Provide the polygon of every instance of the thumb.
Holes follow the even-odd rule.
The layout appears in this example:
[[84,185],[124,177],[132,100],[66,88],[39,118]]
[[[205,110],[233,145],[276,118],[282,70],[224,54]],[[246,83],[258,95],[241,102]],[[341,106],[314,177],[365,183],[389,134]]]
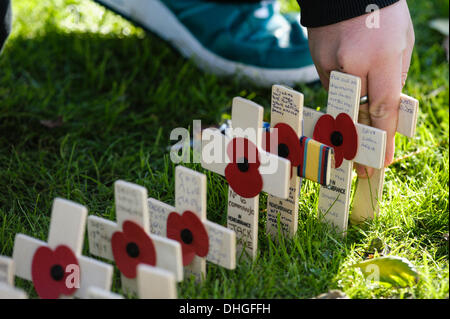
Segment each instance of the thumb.
[[395,146],[395,135],[397,127],[399,103],[402,85],[402,54],[389,57],[376,67],[369,71],[368,80],[369,104],[369,112],[372,126],[385,131],[387,135],[385,161],[385,166],[387,166],[393,161]]

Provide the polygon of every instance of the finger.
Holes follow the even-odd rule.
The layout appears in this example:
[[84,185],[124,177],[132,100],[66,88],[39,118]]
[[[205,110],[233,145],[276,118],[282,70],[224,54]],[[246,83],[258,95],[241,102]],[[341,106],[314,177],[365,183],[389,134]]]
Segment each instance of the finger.
[[408,73],[410,66],[412,53],[413,49],[414,42],[413,40],[412,45],[410,45],[403,51],[402,60],[402,75],[401,80],[402,88],[403,88],[406,82]]
[[[344,50],[340,49],[337,54],[337,59],[339,70],[357,76],[361,79],[361,97],[367,95],[368,95],[368,75],[371,65],[370,60],[363,54],[364,50]],[[368,102],[362,105],[359,105],[358,120],[359,123],[367,125],[371,125],[371,121],[369,111],[369,107]],[[373,169],[359,164],[355,164],[355,169],[358,176],[364,178],[371,177],[373,173]]]
[[322,84],[324,88],[328,91],[330,75],[331,71],[336,69],[337,63],[335,55],[331,53],[335,52],[332,47],[322,48],[316,45],[315,42],[310,40],[309,38],[311,56],[317,71]]
[[[367,103],[360,105],[359,109],[358,118],[358,122],[362,124],[370,126],[371,124],[370,116],[369,111],[369,105],[370,104]],[[364,178],[371,177],[373,173],[373,169],[369,167],[366,167],[362,165],[355,163],[355,169],[358,176]],[[367,85],[367,74],[363,75],[365,76],[360,76],[361,80],[361,97],[367,95],[368,90]]]
[[386,143],[385,166],[387,166],[393,161],[395,146],[395,135],[397,126],[398,118],[399,101],[400,97],[402,84],[401,80],[402,68],[402,53],[397,56],[393,56],[388,59],[385,59],[369,72],[368,81],[369,105],[369,113],[372,126],[380,129],[386,131],[387,137]]
[[[369,111],[369,105],[370,104],[366,103],[365,104],[361,104],[359,107],[358,118],[358,122],[365,125],[371,125],[371,123]],[[368,84],[367,77],[368,79],[368,75],[366,72],[366,74],[359,76],[361,80],[361,97],[368,95]]]
[[411,50],[410,52],[407,48],[406,50],[404,50],[402,58],[402,66],[401,83],[401,87],[403,88],[406,82],[409,69],[410,65],[411,57]]
[[330,74],[325,72],[319,67],[316,66],[316,69],[319,75],[320,80],[324,88],[328,91],[329,85],[329,80]]
[[414,46],[415,40],[414,28],[413,27],[412,22],[410,22],[410,26],[408,32],[407,38],[408,38],[407,44],[402,56],[402,89],[404,85],[405,85],[410,65],[411,61],[411,58]]

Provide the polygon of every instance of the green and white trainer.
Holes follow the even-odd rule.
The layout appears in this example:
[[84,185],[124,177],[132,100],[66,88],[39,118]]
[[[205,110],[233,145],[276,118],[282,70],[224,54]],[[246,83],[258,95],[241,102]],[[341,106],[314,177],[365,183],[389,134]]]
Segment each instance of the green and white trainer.
[[133,21],[167,41],[187,58],[192,58],[201,69],[220,75],[228,75],[242,76],[259,86],[270,86],[275,83],[291,85],[315,81],[319,78],[310,55],[305,28],[301,27],[299,14],[281,15],[277,1],[265,1],[249,3],[228,3],[224,1],[216,2],[209,0],[94,0]]

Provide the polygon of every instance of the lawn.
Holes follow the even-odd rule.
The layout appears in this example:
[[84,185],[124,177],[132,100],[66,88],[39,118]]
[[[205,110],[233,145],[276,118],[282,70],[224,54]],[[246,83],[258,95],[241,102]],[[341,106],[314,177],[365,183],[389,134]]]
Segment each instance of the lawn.
[[[113,182],[122,179],[146,186],[150,196],[172,204],[174,199],[174,165],[170,161],[167,147],[173,143],[168,136],[174,127],[191,127],[193,119],[201,119],[203,125],[217,125],[230,111],[233,96],[243,96],[265,106],[265,121],[270,119],[270,90],[257,88],[235,79],[223,79],[204,73],[182,57],[163,41],[88,0],[15,0],[14,5],[14,30],[0,61],[0,255],[12,256],[15,233],[23,233],[46,241],[52,202],[55,197],[67,198],[87,206],[89,213],[114,219]],[[298,233],[294,238],[276,244],[264,234],[266,195],[260,197],[259,255],[253,263],[242,258],[233,272],[208,263],[206,280],[199,286],[189,279],[178,285],[179,298],[310,298],[332,289],[340,289],[352,298],[448,298],[449,282],[448,210],[449,182],[449,71],[440,34],[428,28],[429,19],[448,16],[448,1],[409,1],[416,32],[416,44],[405,92],[421,101],[417,134],[412,141],[397,135],[395,156],[400,160],[387,169],[381,215],[362,226],[350,226],[348,236],[342,239],[317,219],[318,185],[305,181],[301,189]],[[421,277],[416,285],[406,288],[367,285],[363,275],[352,265],[363,260],[371,241],[379,238],[390,254],[407,258],[417,269]],[[226,221],[227,186],[222,177],[206,172],[208,182],[208,218],[223,225]],[[317,84],[296,86],[305,95],[305,104],[309,106],[326,105],[326,91]],[[16,278],[16,284],[37,297],[30,283]],[[113,291],[121,292],[119,275],[116,269]],[[295,0],[284,2],[284,10],[296,10]],[[204,172],[198,164],[185,164],[192,168]],[[87,238],[83,252],[88,255]],[[55,126],[43,125],[42,120]]]

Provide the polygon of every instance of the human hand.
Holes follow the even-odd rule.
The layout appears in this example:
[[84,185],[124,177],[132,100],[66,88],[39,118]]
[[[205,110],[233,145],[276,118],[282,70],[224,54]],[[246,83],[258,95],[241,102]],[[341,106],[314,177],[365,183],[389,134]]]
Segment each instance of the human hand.
[[[406,1],[400,0],[399,2],[381,9],[379,13],[379,28],[369,28],[366,24],[368,14],[327,26],[312,28],[308,28],[308,35],[311,54],[323,85],[328,91],[330,72],[336,70],[358,76],[361,80],[361,96],[369,95],[369,104],[360,105],[358,122],[387,131],[385,167],[392,163],[394,156],[396,131],[401,90],[405,83],[409,67],[415,39],[413,27]],[[365,169],[370,177],[373,173],[373,169],[355,165],[358,176],[367,177]]]

